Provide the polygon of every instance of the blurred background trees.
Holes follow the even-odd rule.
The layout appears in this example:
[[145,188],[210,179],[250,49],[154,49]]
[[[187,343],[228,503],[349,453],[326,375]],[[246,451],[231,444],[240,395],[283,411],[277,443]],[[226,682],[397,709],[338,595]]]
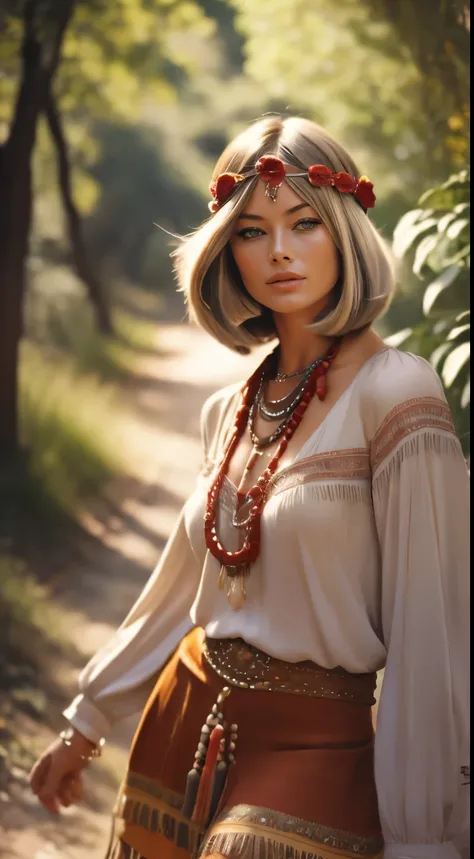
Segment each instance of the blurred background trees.
[[[467,413],[469,389],[466,280],[469,267],[469,208],[453,187],[467,189],[469,148],[468,64],[470,5],[460,0],[420,0],[416,4],[389,0],[313,0],[158,0],[4,0],[1,16],[0,167],[0,365],[1,455],[7,460],[19,446],[18,367],[29,359],[18,350],[20,342],[35,342],[44,361],[52,349],[68,349],[76,338],[77,305],[92,307],[87,325],[98,324],[103,348],[111,346],[119,290],[130,283],[167,296],[174,290],[169,254],[170,232],[185,233],[207,216],[207,186],[213,162],[231,136],[265,112],[300,113],[324,125],[350,149],[363,172],[369,172],[377,188],[378,205],[370,215],[389,241],[400,219],[409,212],[399,228],[400,293],[380,328],[381,334],[432,359],[443,376],[465,449],[469,448]],[[424,292],[440,276],[443,286],[433,302]],[[422,251],[431,248],[420,265]]]

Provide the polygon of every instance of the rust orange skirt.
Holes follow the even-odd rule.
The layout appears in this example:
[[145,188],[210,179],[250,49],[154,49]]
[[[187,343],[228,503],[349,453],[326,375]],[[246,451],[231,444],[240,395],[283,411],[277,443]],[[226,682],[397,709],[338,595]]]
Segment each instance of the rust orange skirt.
[[[184,639],[160,675],[144,711],[132,745],[127,773],[121,787],[115,811],[115,827],[107,859],[193,859],[210,856],[238,857],[242,859],[334,859],[338,856],[381,856],[383,848],[374,778],[371,704],[335,699],[229,685],[210,665],[203,655],[203,630],[195,629]],[[232,689],[224,703],[226,723],[239,725],[235,754],[216,813],[210,821],[194,821],[182,812],[188,772],[193,765],[202,728],[225,684]]]

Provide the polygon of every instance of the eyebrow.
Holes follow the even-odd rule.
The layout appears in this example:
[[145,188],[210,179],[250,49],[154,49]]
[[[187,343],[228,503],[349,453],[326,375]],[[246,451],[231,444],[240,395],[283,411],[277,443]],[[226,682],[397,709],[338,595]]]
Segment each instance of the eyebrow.
[[[296,212],[304,208],[312,208],[309,204],[305,203],[301,203],[291,208],[284,213],[286,215],[294,214]],[[254,214],[241,213],[238,217],[241,219],[247,219],[256,221],[260,221],[265,220],[262,216]]]

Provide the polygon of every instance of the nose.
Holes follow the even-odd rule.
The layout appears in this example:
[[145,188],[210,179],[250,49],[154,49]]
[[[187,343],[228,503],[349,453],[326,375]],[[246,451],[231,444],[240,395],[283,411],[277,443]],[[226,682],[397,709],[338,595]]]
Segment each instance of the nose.
[[270,253],[270,259],[273,264],[281,264],[282,262],[289,263],[293,258],[289,244],[289,238],[284,229],[277,229],[273,232]]
[[289,253],[278,250],[272,250],[270,257],[272,262],[276,264],[283,262],[289,262],[292,258]]
[[283,263],[289,263],[294,259],[291,245],[291,235],[287,229],[281,225],[277,225],[270,233],[270,259],[274,266]]

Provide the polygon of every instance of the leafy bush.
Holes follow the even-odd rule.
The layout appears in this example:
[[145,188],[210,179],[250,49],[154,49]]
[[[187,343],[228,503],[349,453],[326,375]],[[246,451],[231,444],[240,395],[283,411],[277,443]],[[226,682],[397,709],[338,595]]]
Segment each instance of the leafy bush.
[[466,169],[451,177],[443,184],[429,190],[420,198],[417,208],[406,213],[399,222],[394,233],[393,252],[399,259],[410,257],[413,271],[422,282],[428,282],[423,295],[423,318],[417,325],[399,332],[391,338],[391,342],[418,353],[430,360],[433,367],[440,373],[465,451],[469,450],[470,359],[470,320],[469,297],[470,245],[470,170]]

